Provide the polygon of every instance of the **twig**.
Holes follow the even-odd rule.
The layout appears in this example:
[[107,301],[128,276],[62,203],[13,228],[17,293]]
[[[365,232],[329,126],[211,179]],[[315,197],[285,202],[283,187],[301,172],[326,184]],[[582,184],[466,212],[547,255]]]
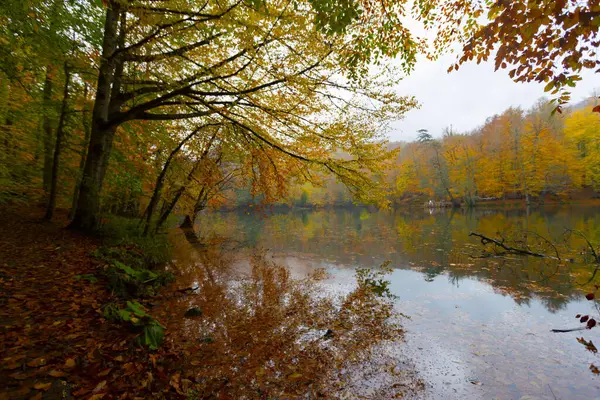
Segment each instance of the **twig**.
[[574,233],[579,236],[583,238],[586,242],[594,258],[595,263],[600,264],[600,256],[596,251],[594,247],[589,240],[581,231],[577,230],[568,229],[566,230],[570,233]]
[[563,333],[577,331],[588,329],[587,327],[578,327],[580,328],[564,329],[552,329],[551,332],[558,333]]
[[549,383],[548,386],[555,400],[557,400],[557,398],[552,389]]
[[545,254],[532,252],[528,250],[517,248],[512,247],[504,244],[504,242],[491,238],[485,236],[476,232],[472,232],[468,235],[478,237],[481,239],[481,243],[484,245],[491,243],[505,250],[510,253],[514,254],[527,255],[542,258],[547,258],[559,260],[561,259],[556,257],[550,256]]

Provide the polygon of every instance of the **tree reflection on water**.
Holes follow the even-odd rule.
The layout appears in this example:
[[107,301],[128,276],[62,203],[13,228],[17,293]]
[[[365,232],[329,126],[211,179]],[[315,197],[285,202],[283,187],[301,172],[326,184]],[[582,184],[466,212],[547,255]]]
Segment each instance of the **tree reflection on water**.
[[[182,392],[192,389],[197,398],[261,398],[331,397],[356,392],[372,398],[389,398],[417,388],[420,383],[398,366],[398,360],[382,351],[384,345],[402,340],[403,332],[391,300],[378,295],[368,280],[359,280],[356,286],[344,294],[328,293],[320,283],[326,274],[321,268],[302,278],[293,278],[288,269],[275,263],[262,251],[245,251],[233,242],[221,239],[204,240],[201,245],[180,233],[174,233],[175,259],[170,267],[180,276],[176,284],[192,290],[182,290],[160,309],[161,320],[167,321],[168,342],[180,356],[182,369],[186,375],[182,381]],[[193,318],[181,318],[185,311],[196,306],[203,315]],[[371,374],[372,380],[357,379],[358,372]]]

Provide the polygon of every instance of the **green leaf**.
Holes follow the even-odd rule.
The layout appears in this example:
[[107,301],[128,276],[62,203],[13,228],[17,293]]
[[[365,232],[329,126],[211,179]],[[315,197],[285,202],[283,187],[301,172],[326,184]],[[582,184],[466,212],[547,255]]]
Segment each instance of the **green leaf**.
[[147,346],[151,349],[154,350],[158,349],[161,344],[164,337],[164,329],[161,325],[157,323],[156,325],[154,324],[147,326],[145,326],[142,335],[137,338],[138,342],[142,345]]

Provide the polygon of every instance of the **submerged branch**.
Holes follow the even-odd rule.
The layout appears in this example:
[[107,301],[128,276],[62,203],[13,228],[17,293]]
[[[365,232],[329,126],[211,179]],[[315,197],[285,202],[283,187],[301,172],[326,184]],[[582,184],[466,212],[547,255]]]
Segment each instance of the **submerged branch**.
[[490,238],[483,235],[475,232],[471,232],[468,236],[474,236],[480,238],[483,245],[488,245],[486,244],[492,243],[496,246],[501,248],[512,254],[527,255],[542,258],[547,258],[551,259],[560,260],[560,258],[558,257],[548,255],[534,252],[524,249],[512,247],[504,243],[504,240],[500,241],[496,239]]

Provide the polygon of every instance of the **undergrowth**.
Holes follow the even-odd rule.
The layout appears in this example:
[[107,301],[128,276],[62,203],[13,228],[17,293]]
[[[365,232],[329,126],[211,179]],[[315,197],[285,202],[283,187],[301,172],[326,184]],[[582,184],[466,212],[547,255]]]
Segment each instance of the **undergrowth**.
[[111,215],[104,218],[98,232],[102,236],[107,247],[120,249],[113,252],[110,256],[128,265],[150,268],[169,262],[171,259],[172,250],[171,245],[166,234],[159,233],[154,235],[143,236],[141,226],[138,219],[128,218]]
[[[171,245],[166,235],[160,234],[143,237],[139,220],[111,215],[104,218],[97,233],[103,237],[104,245],[97,248],[91,255],[104,262],[105,266],[103,273],[107,282],[107,289],[115,295],[116,300],[104,306],[103,314],[106,319],[116,323],[120,323],[139,334],[134,343],[156,350],[160,345],[164,336],[164,327],[151,315],[147,313],[143,306],[137,300],[155,296],[161,287],[173,281],[174,277],[171,273],[155,270],[153,268],[171,261]],[[80,278],[91,281],[87,276]]]
[[133,301],[127,301],[124,306],[118,304],[112,303],[105,306],[103,312],[104,317],[109,321],[127,324],[134,330],[140,333],[135,342],[139,345],[146,346],[152,350],[158,349],[163,340],[165,328],[153,317],[145,311],[144,307],[140,303]]

